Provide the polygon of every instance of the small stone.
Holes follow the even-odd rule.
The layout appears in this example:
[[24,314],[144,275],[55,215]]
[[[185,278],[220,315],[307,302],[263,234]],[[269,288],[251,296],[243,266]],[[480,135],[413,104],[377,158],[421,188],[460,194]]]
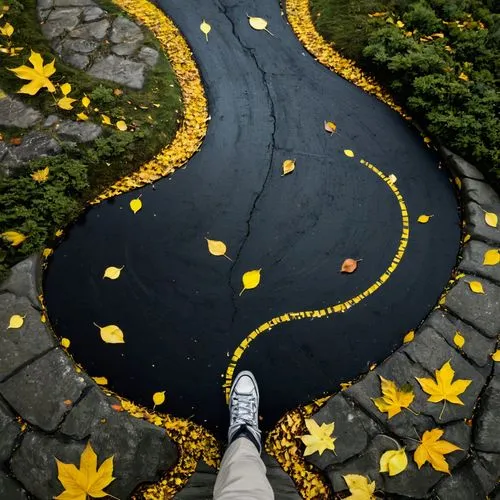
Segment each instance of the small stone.
[[462,183],[462,188],[463,196],[466,201],[471,201],[483,207],[491,207],[492,209],[500,207],[500,199],[492,187],[481,181],[465,178]]
[[45,22],[49,16],[52,11],[52,9],[42,9],[38,8],[37,10],[39,19],[40,21]]
[[106,80],[110,80],[134,89],[142,89],[144,82],[144,76],[145,66],[143,63],[139,63],[122,58],[115,55],[110,55],[96,62],[87,72],[92,76]]
[[500,265],[483,265],[484,255],[489,250],[495,250],[500,251],[500,245],[493,247],[482,242],[481,241],[471,240],[464,247],[462,253],[463,257],[459,265],[459,270],[464,272],[481,276],[493,282],[498,285],[500,285]]
[[101,40],[105,38],[110,25],[109,21],[106,19],[102,19],[102,20],[90,23],[87,23],[82,25],[76,29],[72,30],[68,35],[72,38],[79,38],[89,40]]
[[81,39],[75,38],[77,39],[68,39],[63,42],[62,47],[63,52],[77,52],[87,54],[95,50],[99,46],[98,42],[91,40]]
[[28,422],[48,432],[55,431],[70,407],[64,401],[70,401],[74,402],[79,399],[84,389],[89,383],[84,377],[76,372],[69,358],[60,349],[56,348],[29,364],[0,384],[0,392],[10,405]]
[[37,3],[37,8],[40,9],[51,9],[53,6],[53,0],[38,0]]
[[159,57],[159,52],[156,50],[150,47],[142,47],[137,56],[140,60],[147,64],[148,66],[153,67],[156,65]]
[[0,126],[9,126],[21,128],[28,128],[33,126],[40,121],[41,121],[42,117],[41,113],[34,109],[28,106],[26,106],[18,100],[9,96],[0,99]]
[[492,211],[500,215],[500,207],[491,208],[489,207],[482,207],[472,201],[465,204],[465,217],[466,225],[465,232],[470,235],[472,239],[481,240],[496,246],[500,245],[500,227],[494,228],[487,225],[485,221],[485,211]]
[[79,69],[86,69],[89,64],[90,60],[88,56],[86,55],[74,53],[64,54],[62,57],[64,61],[68,64]]
[[141,43],[120,43],[122,44],[117,44],[112,46],[111,51],[115,54],[119,56],[128,56],[132,55],[136,51],[140,44]]
[[7,500],[28,500],[28,496],[26,492],[19,483],[5,474],[4,472],[0,471],[0,498]]
[[481,399],[480,409],[475,421],[474,443],[477,450],[490,453],[500,453],[500,434],[498,431],[498,417],[500,414],[500,377],[494,376],[485,391]]
[[5,464],[10,458],[14,449],[14,446],[17,438],[20,433],[20,424],[15,420],[15,416],[0,399],[0,467],[4,468]]
[[[498,314],[498,305],[500,302],[500,288],[490,282],[472,275],[467,275],[458,281],[458,283],[446,294],[445,306],[457,316],[472,325],[482,333],[491,338],[496,338],[500,329],[500,314]],[[482,285],[484,290],[483,294],[472,292],[468,283],[474,281],[479,281]]]
[[106,11],[98,7],[88,7],[83,10],[83,18],[84,22],[89,22],[97,20],[101,18],[106,15]]
[[57,124],[60,120],[60,118],[56,115],[49,115],[45,121],[43,125],[44,128],[50,128]]
[[445,157],[445,160],[448,166],[454,175],[460,177],[460,178],[465,177],[473,179],[481,180],[485,179],[478,169],[459,156],[453,153],[447,149],[441,146],[440,150],[441,154]]
[[101,135],[102,129],[99,125],[89,122],[82,122],[64,121],[56,129],[57,134],[64,140],[72,140],[78,143],[82,143],[91,142]]
[[138,25],[128,19],[124,17],[119,16],[114,20],[113,24],[110,38],[111,42],[115,44],[128,43],[134,44],[143,42],[144,38],[142,31]]
[[74,29],[79,23],[79,19],[82,9],[78,8],[68,8],[64,9],[53,9],[46,21],[41,27],[44,36],[50,40],[61,35],[66,32]]
[[8,324],[10,317],[14,314],[25,315],[23,326],[18,329],[5,329],[4,334],[0,335],[0,381],[3,381],[15,371],[31,360],[52,348],[56,343],[54,336],[48,331],[40,319],[41,315],[40,312],[33,308],[27,298],[23,297],[18,297],[9,293],[4,293],[0,295],[0,323],[3,329]]

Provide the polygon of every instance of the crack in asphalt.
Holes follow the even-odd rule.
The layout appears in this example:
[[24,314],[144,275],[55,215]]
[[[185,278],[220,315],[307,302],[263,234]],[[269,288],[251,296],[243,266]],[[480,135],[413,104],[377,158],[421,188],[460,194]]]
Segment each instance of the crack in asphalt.
[[256,67],[262,76],[262,80],[266,93],[270,111],[270,115],[272,122],[272,127],[271,140],[269,144],[270,154],[268,169],[261,188],[255,197],[253,203],[246,221],[247,231],[232,263],[229,272],[228,284],[232,292],[231,298],[233,310],[230,327],[232,329],[238,310],[236,302],[236,294],[239,292],[232,285],[233,272],[236,265],[250,236],[252,219],[256,210],[258,202],[266,188],[271,174],[274,156],[275,145],[276,123],[275,106],[271,94],[265,70],[262,68],[255,54],[255,50],[245,45],[236,30],[235,24],[228,12],[230,8],[223,5],[220,0],[214,0],[221,13],[224,15],[231,25],[233,35],[247,54],[253,59]]

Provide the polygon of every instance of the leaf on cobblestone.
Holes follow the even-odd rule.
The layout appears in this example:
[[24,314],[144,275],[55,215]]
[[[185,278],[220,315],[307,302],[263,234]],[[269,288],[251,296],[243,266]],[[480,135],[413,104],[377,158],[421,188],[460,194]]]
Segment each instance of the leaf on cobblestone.
[[483,265],[494,266],[500,263],[500,249],[491,249],[487,251],[484,253]]
[[8,241],[11,245],[11,246],[16,247],[23,243],[27,238],[28,237],[19,232],[15,231],[8,231],[1,233],[1,237]]
[[391,476],[394,476],[404,471],[407,467],[408,463],[408,459],[404,448],[401,448],[397,450],[390,450],[383,453],[381,457],[379,462],[380,468],[379,472],[383,473],[387,473]]
[[472,282],[467,282],[472,292],[479,294],[483,294],[485,293],[483,287],[481,283],[477,281],[470,281]]
[[113,266],[107,267],[104,273],[103,278],[107,278],[113,280],[115,280],[119,278],[122,270],[123,270],[125,266],[120,267],[120,268]]
[[491,356],[494,362],[500,362],[500,350],[496,350]]
[[254,270],[246,272],[242,277],[242,281],[243,287],[239,295],[241,296],[244,291],[256,288],[260,283],[261,275],[261,269],[257,269],[259,270]]
[[382,396],[377,398],[372,399],[377,408],[382,412],[387,412],[389,419],[401,412],[402,408],[408,408],[414,399],[414,394],[410,385],[405,385],[399,389],[393,381],[383,378],[385,377],[380,376],[381,382],[381,388]]
[[9,322],[8,329],[17,329],[22,327],[24,322],[24,317],[26,316],[22,316],[20,315],[16,314],[11,316]]
[[428,461],[435,470],[446,473],[450,473],[448,464],[444,456],[445,455],[462,449],[454,444],[444,440],[439,440],[444,433],[441,429],[436,428],[425,432],[424,431],[420,444],[414,452],[414,459],[419,469]]
[[485,217],[485,221],[488,226],[496,228],[498,224],[498,217],[495,213],[489,212],[485,212],[484,219]]
[[64,96],[57,101],[57,106],[62,109],[65,110],[72,110],[73,108],[73,103],[77,100],[66,96]]
[[328,449],[335,452],[335,445],[334,443],[336,439],[332,436],[334,429],[334,422],[328,423],[330,424],[323,423],[319,425],[312,419],[305,419],[305,424],[310,434],[301,436],[299,437],[306,446],[303,456],[313,455],[317,451],[321,456],[324,451]]
[[211,30],[211,25],[204,20],[203,20],[200,26],[200,30],[205,34],[206,40],[208,43],[208,34]]
[[465,343],[465,339],[462,334],[458,331],[457,331],[454,336],[453,340],[454,344],[460,348],[460,349],[463,348],[463,347]]
[[215,240],[211,240],[207,238],[205,238],[207,242],[209,252],[213,255],[216,256],[223,256],[227,258],[227,259],[231,261],[232,260],[231,258],[227,256],[226,251],[227,253],[227,247],[225,243],[221,241]]
[[85,500],[89,496],[95,498],[102,498],[108,496],[104,489],[115,479],[113,476],[113,456],[107,458],[97,469],[97,456],[89,442],[88,442],[80,458],[80,466],[79,470],[74,464],[67,464],[60,461],[56,458],[58,473],[58,478],[64,488],[63,492],[54,499],[58,500]]
[[55,63],[55,59],[50,63],[44,65],[43,59],[41,55],[35,51],[31,51],[31,55],[29,61],[33,67],[29,67],[25,65],[16,68],[8,69],[11,71],[19,78],[25,80],[30,80],[30,82],[22,87],[18,92],[30,95],[36,95],[40,89],[45,88],[52,93],[56,91],[56,88],[50,80],[49,77],[53,75],[56,71],[54,64]]
[[101,327],[95,323],[94,324],[98,329],[99,327],[101,337],[104,342],[109,343],[115,344],[120,343],[124,343],[124,335],[122,331],[118,326],[114,325],[108,325],[104,327]]
[[374,493],[376,488],[376,484],[375,481],[369,482],[369,479],[363,476],[356,474],[346,474],[348,475],[342,476],[348,487],[351,495],[345,498],[345,500],[376,500],[376,497]]

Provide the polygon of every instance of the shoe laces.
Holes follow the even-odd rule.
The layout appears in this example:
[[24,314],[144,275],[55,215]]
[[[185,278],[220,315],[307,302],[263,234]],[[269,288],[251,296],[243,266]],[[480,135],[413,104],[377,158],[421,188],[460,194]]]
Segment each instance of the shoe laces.
[[243,396],[234,395],[233,398],[233,408],[232,406],[233,421],[242,421],[250,425],[254,425],[254,416],[256,411],[256,407],[255,398],[247,395]]

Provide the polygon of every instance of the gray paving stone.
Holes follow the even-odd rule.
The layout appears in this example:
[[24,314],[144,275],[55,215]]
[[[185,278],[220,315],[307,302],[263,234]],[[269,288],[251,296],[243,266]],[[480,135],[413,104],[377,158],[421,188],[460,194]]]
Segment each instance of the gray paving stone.
[[80,8],[63,8],[59,9],[53,9],[48,17],[46,22],[42,24],[41,28],[45,37],[51,40],[65,33],[74,29],[79,24],[79,20],[82,9]]
[[94,22],[84,24],[73,30],[68,34],[72,38],[79,38],[89,40],[97,40],[99,41],[104,39],[110,26],[110,22],[106,19],[102,19],[102,20]]
[[19,434],[21,426],[15,419],[15,416],[2,400],[0,400],[0,469],[4,467],[6,463],[10,458],[14,449],[14,445]]
[[444,157],[447,165],[455,176],[461,177],[467,177],[472,179],[483,180],[484,176],[480,173],[478,169],[459,156],[453,153],[449,150],[441,146],[440,151],[441,155]]
[[266,453],[263,452],[262,459],[267,469],[267,476],[274,493],[275,500],[301,500],[302,497],[298,494],[292,479],[283,470],[277,461],[272,457]]
[[134,54],[140,46],[140,42],[136,43],[126,43],[116,44],[112,46],[111,51],[115,54],[119,56],[130,56]]
[[137,58],[146,63],[148,66],[153,67],[155,66],[158,60],[159,56],[159,52],[156,50],[150,47],[144,46],[146,47],[142,47],[137,56]]
[[115,44],[129,43],[130,44],[139,44],[143,42],[144,36],[139,26],[127,18],[119,16],[113,22],[110,38],[110,41]]
[[200,460],[197,465],[196,469],[189,479],[185,487],[178,492],[173,498],[175,500],[212,500],[213,496],[213,490],[215,483],[217,471]]
[[37,0],[37,8],[40,9],[49,9],[53,7],[54,1],[55,0]]
[[465,200],[474,202],[486,209],[486,207],[497,208],[500,206],[500,199],[494,189],[486,183],[481,181],[465,178],[462,182],[462,192]]
[[479,451],[477,453],[477,457],[486,471],[493,477],[498,481],[500,480],[500,454],[492,453],[487,453]]
[[4,141],[0,141],[0,163],[2,159],[3,159],[7,152],[8,148]]
[[90,62],[90,58],[86,55],[82,54],[70,53],[68,54],[63,54],[62,59],[68,64],[79,69],[86,69]]
[[[374,370],[368,373],[363,380],[355,384],[345,391],[346,395],[354,400],[369,414],[393,434],[400,437],[407,437],[414,427],[420,434],[434,424],[431,417],[420,414],[415,414],[415,408],[424,406],[428,396],[422,391],[415,377],[427,377],[428,373],[419,365],[412,362],[401,352],[396,352]],[[404,408],[400,413],[388,419],[387,414],[380,412],[373,402],[373,399],[382,396],[379,376],[394,381],[399,388],[410,383],[416,398],[410,406],[413,412]]]
[[61,145],[50,136],[44,133],[36,131],[32,131],[23,137],[23,142],[18,146],[13,146],[9,148],[7,156],[1,161],[5,166],[13,168],[26,164],[31,160],[37,158],[49,156],[57,154],[61,151]]
[[487,265],[483,265],[484,257],[485,253],[490,250],[496,250],[500,252],[500,245],[495,246],[491,246],[481,241],[471,240],[464,247],[462,251],[462,259],[459,265],[459,270],[468,273],[481,276],[499,285],[500,285],[500,265],[498,264],[493,266]]
[[106,15],[106,11],[96,6],[97,7],[88,7],[83,10],[83,21],[88,22],[94,21],[98,20]]
[[435,370],[439,369],[449,360],[455,373],[454,380],[461,379],[467,379],[472,381],[465,391],[459,396],[464,404],[460,405],[447,402],[443,412],[443,403],[433,403],[426,401],[423,405],[419,400],[414,407],[417,412],[432,416],[440,424],[460,419],[470,418],[479,395],[485,383],[485,378],[439,335],[431,328],[425,327],[420,330],[414,341],[404,346],[403,350],[412,360],[425,368],[435,380]]
[[38,8],[37,10],[38,16],[40,21],[45,22],[49,16],[52,10],[51,8],[47,9],[42,9]]
[[23,128],[28,128],[33,126],[42,120],[42,114],[38,111],[30,107],[25,105],[20,100],[8,96],[6,96],[0,99],[0,126],[9,126]]
[[0,470],[0,498],[7,500],[29,500],[25,490],[22,487],[17,481],[10,477]]
[[48,128],[52,127],[58,123],[60,122],[60,118],[56,115],[49,115],[46,119],[43,125],[43,127]]
[[0,393],[22,418],[32,424],[46,431],[51,432],[55,430],[71,407],[81,396],[83,391],[89,384],[89,380],[76,372],[72,363],[65,353],[56,348],[23,368],[8,379],[0,384]]
[[484,221],[485,210],[495,212],[500,219],[500,208],[481,207],[477,203],[471,202],[465,203],[465,210],[466,232],[471,235],[472,239],[476,239],[485,241],[495,245],[500,245],[500,224],[495,228],[488,226]]
[[[491,338],[495,338],[500,331],[500,314],[498,314],[500,301],[500,287],[495,285],[487,280],[470,275],[467,275],[458,281],[454,287],[446,294],[445,307],[451,311],[457,316],[466,322],[471,324],[481,332]],[[472,292],[467,282],[476,281],[481,283],[484,290],[484,294],[480,294]]]
[[475,421],[475,426],[474,441],[476,449],[484,452],[495,453],[500,453],[500,433],[498,427],[500,412],[500,377],[496,376],[491,379],[489,385],[484,392],[481,399],[480,409]]
[[327,449],[321,456],[317,453],[307,457],[308,460],[321,470],[325,470],[329,465],[341,463],[358,454],[364,450],[373,436],[381,431],[377,424],[356,407],[352,402],[345,399],[341,392],[331,398],[312,418],[319,424],[335,422],[333,435],[336,439],[335,443],[335,453]]
[[144,78],[145,64],[132,61],[114,55],[110,55],[96,62],[88,71],[89,74],[95,77],[116,82],[134,89],[142,89],[144,82]]
[[57,134],[62,138],[66,140],[70,140],[81,143],[91,142],[101,135],[102,129],[99,125],[88,122],[83,122],[63,121],[56,129]]
[[96,6],[96,3],[92,0],[54,0],[54,5],[57,7],[80,6]]
[[424,325],[432,328],[442,336],[443,336],[450,346],[461,352],[454,342],[455,333],[459,332],[464,337],[465,343],[462,349],[466,356],[478,366],[483,367],[489,372],[491,368],[492,360],[490,355],[495,349],[496,341],[485,337],[469,325],[448,314],[440,310],[434,310],[425,321]]
[[63,52],[76,52],[86,54],[93,52],[99,45],[98,41],[75,38],[73,39],[69,38],[63,42],[62,47]]
[[[41,320],[41,313],[34,309],[26,298],[6,293],[0,295],[0,381],[4,380],[19,368],[56,345],[56,341],[53,335],[48,332]],[[13,314],[25,315],[23,326],[18,329],[7,329],[10,318]]]

